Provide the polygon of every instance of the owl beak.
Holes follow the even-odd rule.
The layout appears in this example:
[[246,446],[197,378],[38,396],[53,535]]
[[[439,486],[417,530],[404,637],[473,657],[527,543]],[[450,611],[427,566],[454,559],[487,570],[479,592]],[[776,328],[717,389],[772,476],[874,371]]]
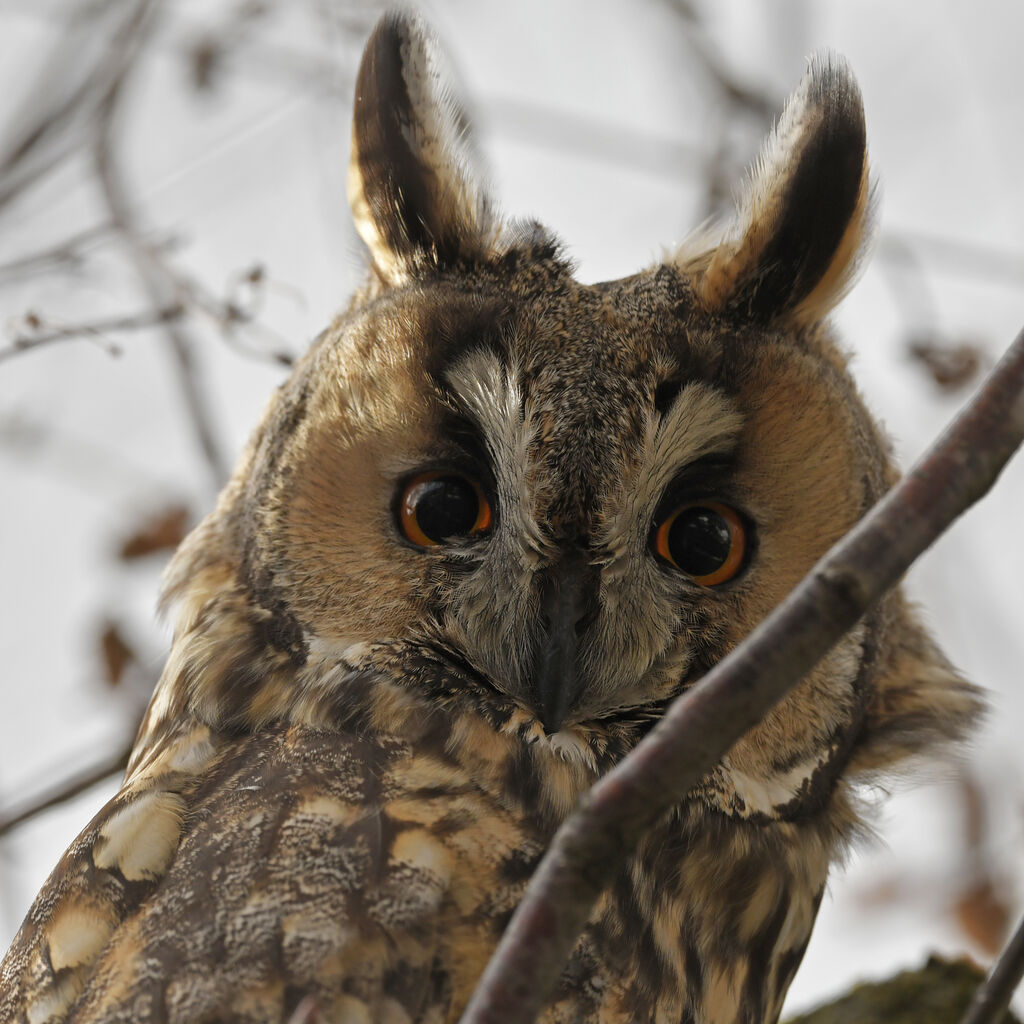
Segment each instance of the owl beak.
[[534,669],[534,683],[542,722],[549,735],[558,731],[580,692],[582,685],[577,656],[581,637],[596,613],[600,568],[590,564],[584,552],[574,548],[546,571],[541,602],[545,628],[536,651]]

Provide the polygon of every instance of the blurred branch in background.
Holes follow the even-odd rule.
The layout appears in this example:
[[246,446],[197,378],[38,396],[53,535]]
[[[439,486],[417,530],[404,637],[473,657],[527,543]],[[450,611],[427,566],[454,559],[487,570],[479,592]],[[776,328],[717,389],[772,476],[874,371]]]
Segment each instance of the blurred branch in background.
[[0,148],[0,210],[38,184],[87,145],[92,136],[98,112],[136,58],[142,38],[143,19],[153,3],[129,3],[124,0],[92,0],[67,7],[61,20],[63,29],[49,57],[42,64],[20,110],[12,118],[7,141]]
[[[138,5],[132,51],[134,59],[124,62],[119,76],[111,85],[98,108],[96,130],[90,145],[97,176],[110,219],[119,234],[152,308],[156,310],[180,308],[183,290],[177,276],[164,260],[163,254],[146,239],[137,219],[120,170],[115,129],[121,105],[130,76],[154,27],[160,0],[142,0]],[[228,460],[214,426],[212,410],[197,372],[195,358],[196,341],[180,317],[163,319],[164,334],[178,373],[178,383],[190,416],[192,428],[215,485],[225,482],[229,472]]]
[[0,265],[0,285],[15,283],[23,279],[56,271],[77,272],[83,267],[96,247],[109,240],[112,234],[112,225],[101,224],[75,234],[57,244],[4,263]]
[[[235,68],[229,53],[255,38],[252,31],[274,4],[243,3],[189,49],[182,48],[172,6],[160,0],[103,0],[31,11],[54,22],[56,43],[38,68],[25,102],[12,116],[0,153],[0,220],[71,161],[83,162],[103,201],[106,215],[99,223],[0,263],[0,288],[51,275],[86,275],[97,256],[119,255],[127,272],[136,275],[143,308],[75,322],[48,312],[29,310],[6,328],[11,344],[0,348],[0,364],[56,344],[85,340],[116,356],[123,350],[113,336],[163,337],[177,368],[177,385],[188,409],[191,429],[215,488],[227,478],[228,459],[196,356],[203,340],[193,331],[193,321],[202,320],[237,354],[285,367],[294,360],[285,340],[257,322],[264,295],[271,282],[264,267],[255,263],[231,275],[224,295],[175,265],[180,242],[174,235],[149,228],[144,210],[132,196],[122,165],[122,150],[132,144],[129,104],[134,102],[140,68],[156,52],[171,47],[176,59],[192,60],[194,88],[210,89],[216,76]],[[122,493],[129,482],[160,496],[167,486],[148,479],[148,466],[136,473],[78,437],[56,437],[51,423],[5,414],[0,425],[0,445],[31,458],[50,450],[59,473],[99,483],[98,494]],[[95,655],[107,687],[134,705],[152,690],[156,676],[141,667],[154,658],[140,659],[117,620],[102,612],[95,638]],[[130,745],[127,739],[114,754],[77,772],[0,816],[0,836],[8,835],[30,820],[124,770]],[[172,551],[183,537],[191,518],[185,506],[173,503],[142,519],[115,549],[117,559],[125,563]],[[137,678],[128,690],[121,684],[129,667]],[[53,768],[42,776],[57,779],[62,772]],[[304,58],[298,54],[293,66],[297,72]]]
[[123,772],[126,768],[134,739],[134,735],[131,740],[112,755],[91,766],[74,773],[72,777],[60,783],[27,803],[24,807],[0,812],[0,837],[4,836],[41,814],[70,800],[96,785]]
[[25,314],[10,347],[0,350],[0,363],[33,349],[58,342],[80,339],[96,343],[108,354],[115,357],[121,354],[121,349],[106,338],[111,334],[143,330],[181,318],[185,313],[184,307],[177,305],[164,308],[151,309],[137,314],[79,324],[57,326],[47,322],[38,314],[31,311]]

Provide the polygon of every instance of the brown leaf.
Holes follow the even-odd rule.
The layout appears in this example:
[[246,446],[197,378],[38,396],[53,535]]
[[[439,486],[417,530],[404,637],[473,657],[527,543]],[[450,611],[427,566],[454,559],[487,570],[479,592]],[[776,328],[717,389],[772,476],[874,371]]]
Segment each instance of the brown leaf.
[[122,544],[119,551],[119,557],[127,562],[156,552],[172,550],[179,545],[187,530],[189,515],[187,507],[175,505],[169,507],[146,519]]
[[104,668],[106,682],[112,687],[117,687],[122,680],[125,669],[137,659],[133,650],[122,636],[118,624],[113,622],[107,622],[101,630],[99,637],[100,650]]
[[954,912],[960,928],[977,946],[993,958],[1000,952],[1008,934],[1012,922],[1010,909],[1005,898],[990,878],[986,878],[963,890],[954,905]]
[[928,336],[922,336],[909,341],[907,347],[908,353],[925,368],[935,383],[944,391],[954,392],[971,383],[978,375],[982,360],[980,347],[972,343],[950,344]]
[[213,37],[205,37],[194,42],[189,55],[189,63],[193,87],[198,91],[211,91],[215,85],[215,79],[222,65],[223,53],[221,45]]

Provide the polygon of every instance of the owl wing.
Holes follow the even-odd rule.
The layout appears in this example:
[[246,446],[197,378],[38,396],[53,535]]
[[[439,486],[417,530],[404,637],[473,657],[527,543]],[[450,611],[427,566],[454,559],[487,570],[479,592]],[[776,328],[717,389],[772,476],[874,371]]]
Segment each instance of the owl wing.
[[73,844],[36,901],[3,966],[0,1021],[288,1020],[300,1005],[341,1021],[443,1020],[462,972],[475,977],[494,937],[484,910],[463,898],[461,912],[453,917],[451,894],[456,858],[430,822],[451,795],[433,784],[427,801],[417,802],[416,758],[394,743],[284,726],[236,739],[199,775],[170,772],[163,786],[132,793],[130,785],[111,801]]

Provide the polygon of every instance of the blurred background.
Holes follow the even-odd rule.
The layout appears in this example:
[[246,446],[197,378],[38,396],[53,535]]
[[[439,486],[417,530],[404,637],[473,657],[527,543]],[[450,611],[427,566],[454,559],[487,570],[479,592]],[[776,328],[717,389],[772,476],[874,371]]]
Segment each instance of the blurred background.
[[[177,541],[208,509],[270,393],[363,276],[363,257],[344,199],[350,108],[359,52],[383,5],[365,0],[0,0],[0,855],[0,947],[5,947],[65,846],[109,796],[169,641],[154,612],[160,572]],[[921,4],[838,0],[430,0],[417,5],[440,32],[464,81],[505,210],[544,221],[564,238],[585,282],[630,274],[724,208],[812,51],[843,52],[862,83],[881,217],[873,262],[835,317],[865,394],[908,465],[966,399],[1024,322],[1024,97],[1019,57],[1024,5],[993,0]],[[877,834],[834,879],[787,1008],[799,1010],[861,978],[885,976],[936,951],[988,963],[1024,906],[1024,542],[1024,460],[1017,460],[990,498],[955,527],[913,570],[907,583],[956,665],[991,691],[992,714],[964,759],[925,769],[878,809]]]

